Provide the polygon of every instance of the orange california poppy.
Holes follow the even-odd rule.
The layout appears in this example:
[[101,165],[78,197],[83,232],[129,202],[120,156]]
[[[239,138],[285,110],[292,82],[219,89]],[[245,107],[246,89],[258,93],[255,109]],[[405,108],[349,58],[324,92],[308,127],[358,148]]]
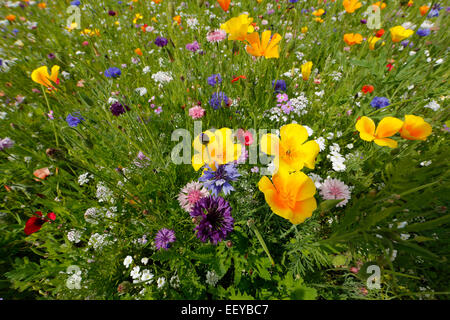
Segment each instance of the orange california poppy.
[[360,133],[360,139],[367,141],[374,141],[377,145],[382,146],[387,146],[391,148],[397,148],[397,143],[395,140],[387,138],[396,134],[402,128],[403,122],[399,119],[392,117],[386,117],[381,120],[375,130],[375,122],[368,117],[364,116],[358,120],[355,127]]
[[422,117],[411,115],[405,115],[405,120],[401,129],[400,130],[400,134],[402,138],[410,140],[425,140],[431,134],[432,130],[431,125],[424,121]]
[[246,51],[250,54],[257,57],[263,56],[266,58],[279,58],[279,47],[278,43],[280,42],[282,38],[280,34],[276,33],[271,37],[271,31],[266,29],[261,36],[261,41],[259,34],[256,32],[247,35],[246,38],[249,44],[246,48]]

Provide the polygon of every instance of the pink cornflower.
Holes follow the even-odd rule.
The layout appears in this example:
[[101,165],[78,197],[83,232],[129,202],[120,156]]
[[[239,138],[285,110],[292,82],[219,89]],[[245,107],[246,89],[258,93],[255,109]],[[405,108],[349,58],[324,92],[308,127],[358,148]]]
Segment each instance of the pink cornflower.
[[198,106],[195,106],[189,109],[189,116],[193,118],[194,119],[198,119],[203,117],[205,113],[205,111],[202,107]]
[[180,205],[185,211],[190,212],[193,207],[197,202],[199,200],[205,197],[209,196],[209,192],[203,186],[200,182],[194,181],[188,183],[185,187],[182,188],[178,196],[178,200]]
[[220,29],[216,29],[216,30],[209,32],[206,37],[208,42],[219,42],[225,39],[226,37],[226,33],[225,31]]
[[349,188],[346,184],[341,181],[337,179],[333,179],[328,177],[322,184],[320,188],[320,194],[325,200],[334,199],[345,199],[336,205],[338,207],[342,207],[346,205],[348,201],[351,197],[351,193]]
[[158,107],[153,111],[157,114],[159,114],[163,111],[161,106],[160,106]]

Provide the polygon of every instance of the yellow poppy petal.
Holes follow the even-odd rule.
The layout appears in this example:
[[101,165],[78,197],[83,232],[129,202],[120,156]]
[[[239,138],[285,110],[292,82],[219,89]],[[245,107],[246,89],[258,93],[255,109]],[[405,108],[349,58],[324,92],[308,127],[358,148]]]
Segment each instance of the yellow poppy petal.
[[280,142],[279,137],[275,135],[270,133],[269,134],[265,134],[261,139],[260,144],[261,151],[269,155],[277,155],[279,152],[279,146]]
[[269,190],[276,191],[274,186],[270,180],[267,176],[263,176],[258,183],[258,187],[260,191],[264,193]]
[[297,172],[294,174],[296,180],[299,181],[299,187],[297,191],[296,201],[302,201],[307,199],[313,197],[316,192],[316,188],[314,183],[312,179],[302,172]]
[[314,169],[315,165],[315,160],[320,150],[320,148],[317,142],[312,140],[301,145],[300,150],[305,166],[311,169]]
[[375,135],[378,138],[383,138],[390,137],[397,133],[401,128],[404,122],[399,119],[392,117],[384,117],[379,123],[376,130]]
[[397,141],[394,140],[389,138],[378,138],[374,139],[374,141],[377,145],[382,146],[387,146],[391,148],[396,148],[398,144]]
[[301,144],[306,141],[308,137],[308,133],[306,129],[302,126],[298,124],[292,123],[291,124],[285,125],[281,127],[280,131],[280,135],[281,141],[289,140],[293,139],[295,140],[297,144]]
[[363,140],[367,141],[371,141],[375,138],[374,136],[375,128],[375,124],[372,119],[369,118],[365,116],[362,116],[357,122],[355,126],[356,130],[360,132],[360,138]]
[[51,70],[50,80],[55,83],[56,83],[58,78],[60,67],[58,65],[54,65]]
[[317,207],[317,203],[314,197],[306,199],[303,201],[298,201],[293,209],[292,218],[290,219],[291,223],[296,224],[302,223],[303,222],[308,218],[312,216],[312,214]]

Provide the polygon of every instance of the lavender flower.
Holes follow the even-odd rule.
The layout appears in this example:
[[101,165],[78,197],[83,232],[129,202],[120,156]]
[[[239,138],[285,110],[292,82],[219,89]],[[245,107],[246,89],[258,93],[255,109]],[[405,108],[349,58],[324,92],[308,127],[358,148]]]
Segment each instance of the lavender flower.
[[170,243],[172,243],[176,241],[175,232],[172,230],[166,228],[162,228],[162,229],[158,231],[155,237],[155,245],[158,250],[159,250],[163,249],[168,250]]
[[208,240],[215,244],[225,239],[228,234],[233,231],[234,225],[234,220],[231,215],[231,207],[228,202],[221,197],[209,196],[197,201],[190,214],[199,224],[193,229],[197,231],[197,237],[203,242],[207,242]]
[[210,191],[214,195],[218,195],[222,190],[226,196],[228,194],[235,189],[230,184],[231,181],[236,181],[240,175],[234,163],[227,163],[229,164],[219,165],[215,171],[210,167],[206,164],[207,170],[203,174],[198,180],[203,183],[204,187]]
[[194,42],[186,44],[186,49],[192,52],[195,52],[200,49],[200,47],[197,41],[194,41]]
[[8,137],[3,138],[5,139],[0,139],[0,151],[4,150],[5,149],[12,148],[15,142]]

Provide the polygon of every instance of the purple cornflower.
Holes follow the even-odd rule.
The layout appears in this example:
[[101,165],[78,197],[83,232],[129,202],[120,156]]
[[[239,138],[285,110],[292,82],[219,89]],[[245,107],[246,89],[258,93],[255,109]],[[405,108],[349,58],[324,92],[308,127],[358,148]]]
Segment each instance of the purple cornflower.
[[371,106],[377,109],[380,109],[385,107],[389,105],[390,103],[388,99],[384,97],[377,97],[377,96],[373,98],[370,104],[371,104]]
[[225,103],[223,104],[227,105],[229,101],[229,98],[222,92],[214,92],[212,95],[210,101],[209,99],[209,103],[212,107],[212,108],[216,110],[222,107],[222,103]]
[[116,12],[112,10],[109,10],[108,13],[110,16],[115,16],[116,14]]
[[168,250],[170,243],[171,243],[176,241],[175,232],[172,230],[165,228],[161,228],[157,233],[155,237],[155,247],[159,250],[163,249]]
[[52,53],[50,53],[47,55],[48,59],[54,59],[55,57],[56,56]]
[[220,74],[212,74],[207,80],[208,84],[212,86],[213,88],[216,84],[220,84],[222,82],[222,78],[221,78]]
[[231,215],[231,207],[227,201],[221,197],[211,196],[207,196],[197,201],[194,206],[190,214],[199,224],[193,229],[197,231],[197,237],[203,242],[211,241],[215,245],[219,242],[225,239],[228,234],[233,231],[234,225],[234,220]]
[[127,105],[123,105],[119,102],[115,102],[110,106],[110,110],[111,112],[114,116],[118,116],[124,113],[128,110],[130,110],[130,109]]
[[77,127],[78,124],[85,120],[81,115],[80,112],[73,112],[74,115],[70,114],[67,115],[66,120],[66,121],[70,127]]
[[417,35],[422,36],[422,37],[427,36],[431,33],[430,29],[424,28],[419,28],[417,31]]
[[272,87],[274,88],[275,92],[286,91],[287,85],[286,87],[286,82],[283,80],[273,80],[272,83]]
[[194,42],[186,44],[186,49],[192,52],[195,52],[200,49],[200,47],[197,41],[194,41]]
[[121,74],[121,70],[119,68],[115,67],[109,67],[104,73],[105,76],[109,78],[116,78],[120,76]]
[[210,191],[214,195],[218,195],[222,190],[226,196],[228,194],[232,191],[234,191],[234,189],[229,182],[236,181],[240,175],[234,163],[230,163],[222,165],[216,165],[217,169],[214,171],[210,166],[206,165],[207,170],[203,174],[198,180],[203,183],[204,187]]
[[162,47],[166,46],[168,44],[168,40],[165,38],[164,37],[160,37],[158,36],[155,40],[154,42],[156,46]]
[[408,46],[412,48],[413,47],[413,43],[408,40],[404,40],[400,42],[402,43],[400,44],[404,47],[408,47],[406,46],[410,45]]
[[360,22],[362,24],[367,24],[367,20],[365,19],[361,19]]
[[15,142],[8,137],[3,138],[5,139],[0,139],[0,151],[3,151],[1,150],[12,148]]

